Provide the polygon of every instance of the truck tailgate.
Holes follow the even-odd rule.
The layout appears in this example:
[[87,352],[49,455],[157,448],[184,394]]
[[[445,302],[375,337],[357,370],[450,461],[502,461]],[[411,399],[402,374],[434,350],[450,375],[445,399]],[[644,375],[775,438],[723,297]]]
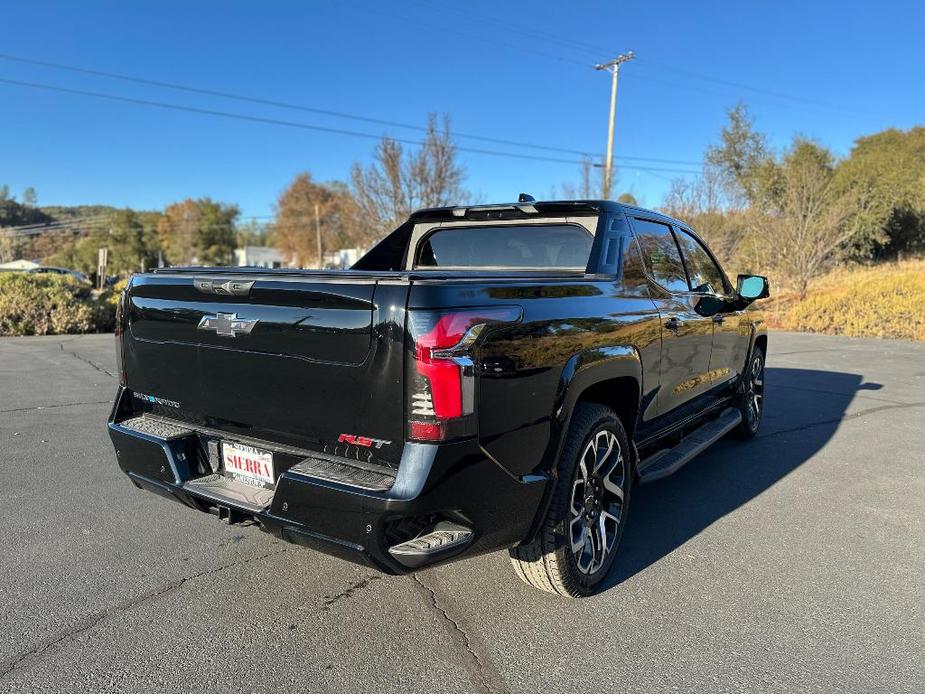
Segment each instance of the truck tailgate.
[[261,274],[206,270],[199,272],[158,273],[136,276],[125,297],[124,366],[127,386],[141,403],[166,416],[195,421],[233,433],[238,430],[280,443],[335,451],[341,434],[356,435],[389,442],[376,450],[376,457],[394,465],[399,460],[404,433],[402,370],[404,314],[408,290],[407,281],[358,276]]

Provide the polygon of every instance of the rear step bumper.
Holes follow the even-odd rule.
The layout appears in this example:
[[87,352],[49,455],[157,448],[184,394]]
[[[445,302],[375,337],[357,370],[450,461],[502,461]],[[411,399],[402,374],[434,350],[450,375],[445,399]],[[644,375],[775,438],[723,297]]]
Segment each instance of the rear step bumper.
[[357,468],[349,460],[311,453],[278,475],[274,490],[254,490],[203,467],[207,454],[198,428],[149,417],[110,422],[109,431],[120,465],[135,485],[234,523],[251,521],[280,538],[398,575],[444,559],[490,551],[516,544],[527,537],[548,480],[535,476],[523,480],[515,478],[483,454],[476,440],[440,445],[405,443],[398,471]]

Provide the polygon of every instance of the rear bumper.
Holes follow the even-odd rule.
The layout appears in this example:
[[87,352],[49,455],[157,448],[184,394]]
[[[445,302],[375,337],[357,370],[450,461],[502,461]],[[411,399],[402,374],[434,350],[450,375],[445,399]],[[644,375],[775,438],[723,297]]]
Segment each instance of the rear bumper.
[[[121,468],[136,486],[174,500],[199,511],[210,512],[231,522],[252,521],[279,538],[395,574],[406,573],[420,566],[515,545],[528,535],[548,481],[543,475],[517,479],[485,455],[475,440],[443,445],[406,443],[392,486],[382,492],[305,474],[291,468],[279,475],[270,505],[259,508],[233,500],[205,493],[190,481],[202,476],[203,441],[193,427],[185,434],[159,436],[129,428],[117,421],[109,421],[109,432]],[[465,543],[412,562],[388,550],[420,534],[427,526],[439,521],[455,523],[472,531]]]

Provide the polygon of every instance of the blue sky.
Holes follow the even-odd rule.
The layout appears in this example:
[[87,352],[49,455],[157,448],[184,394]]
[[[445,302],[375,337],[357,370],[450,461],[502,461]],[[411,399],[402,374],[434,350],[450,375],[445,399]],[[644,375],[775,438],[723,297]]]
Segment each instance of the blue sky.
[[[855,137],[891,126],[906,128],[925,122],[925,59],[922,52],[925,6],[919,2],[608,2],[547,2],[515,3],[412,0],[335,2],[83,2],[9,2],[3,9],[2,54],[227,92],[422,126],[429,112],[450,113],[455,131],[592,153],[604,151],[610,78],[591,67],[631,48],[639,58],[621,70],[616,136],[616,155],[696,163],[722,126],[726,110],[741,98],[750,106],[758,126],[781,148],[797,133],[813,137],[846,155]],[[0,180],[19,194],[27,185],[36,187],[41,205],[98,203],[154,209],[186,197],[207,196],[239,204],[245,216],[270,216],[276,197],[296,173],[307,169],[319,180],[346,179],[353,161],[368,162],[376,140],[142,106],[0,83]],[[171,90],[0,59],[0,79],[24,81],[365,133],[417,139],[415,131]],[[482,201],[510,200],[523,190],[544,198],[553,186],[578,181],[579,165],[461,152],[469,189]],[[645,205],[657,205],[676,172],[633,170],[629,165],[690,171],[693,165],[620,160],[616,190],[633,192]],[[578,156],[459,138],[459,146],[573,160]]]

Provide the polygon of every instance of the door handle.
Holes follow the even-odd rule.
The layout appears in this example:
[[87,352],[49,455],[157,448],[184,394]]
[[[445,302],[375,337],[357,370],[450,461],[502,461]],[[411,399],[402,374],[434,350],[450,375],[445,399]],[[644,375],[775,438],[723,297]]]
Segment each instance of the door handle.
[[671,317],[666,321],[665,326],[668,329],[674,332],[676,332],[680,329],[681,325],[680,321],[675,317]]
[[723,323],[725,318],[723,314],[719,313],[713,315],[713,322],[718,324],[722,324]]

